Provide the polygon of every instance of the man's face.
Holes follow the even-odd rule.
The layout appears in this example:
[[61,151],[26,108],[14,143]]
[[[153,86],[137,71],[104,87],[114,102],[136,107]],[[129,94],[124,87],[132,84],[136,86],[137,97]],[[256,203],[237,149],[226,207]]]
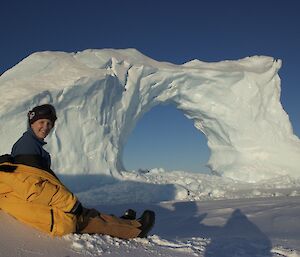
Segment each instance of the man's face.
[[47,119],[40,119],[31,124],[31,127],[35,135],[40,139],[44,139],[50,132],[53,127],[53,124],[51,120]]

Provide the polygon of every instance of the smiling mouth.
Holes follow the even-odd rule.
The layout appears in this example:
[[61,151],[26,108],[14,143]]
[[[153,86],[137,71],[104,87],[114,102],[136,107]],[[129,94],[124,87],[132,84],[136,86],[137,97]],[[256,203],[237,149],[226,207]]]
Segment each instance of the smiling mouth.
[[48,134],[47,133],[46,131],[40,131],[40,134],[44,136]]

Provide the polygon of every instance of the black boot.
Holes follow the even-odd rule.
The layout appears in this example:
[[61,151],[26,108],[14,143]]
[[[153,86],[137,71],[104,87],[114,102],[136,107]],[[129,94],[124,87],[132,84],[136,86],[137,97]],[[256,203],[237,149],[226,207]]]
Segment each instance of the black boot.
[[135,220],[136,218],[136,212],[134,210],[130,209],[126,210],[124,214],[119,218],[131,220]]
[[151,230],[155,223],[155,214],[153,211],[149,210],[145,210],[141,217],[138,219],[136,220],[141,223],[141,227],[138,229],[141,229],[141,231],[138,237],[143,238],[147,237],[149,231]]

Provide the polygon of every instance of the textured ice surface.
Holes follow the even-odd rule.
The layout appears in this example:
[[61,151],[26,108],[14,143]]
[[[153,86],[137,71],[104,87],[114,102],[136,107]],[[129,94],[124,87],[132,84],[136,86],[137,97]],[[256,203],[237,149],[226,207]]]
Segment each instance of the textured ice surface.
[[195,127],[206,136],[211,155],[208,164],[213,171],[227,177],[242,181],[253,182],[285,175],[299,178],[300,156],[300,141],[294,134],[288,117],[280,103],[280,79],[278,73],[282,61],[265,56],[255,56],[233,61],[225,61],[213,63],[207,63],[196,60],[180,65],[156,61],[143,55],[134,49],[119,50],[105,49],[101,50],[87,50],[76,53],[54,52],[39,52],[31,55],[0,76],[0,118],[1,122],[0,133],[1,139],[0,154],[10,152],[11,146],[26,128],[26,112],[37,104],[50,103],[56,107],[58,115],[57,125],[48,140],[48,149],[52,154],[54,170],[59,173],[72,174],[100,174],[118,177],[123,169],[122,152],[128,137],[141,117],[156,105],[172,103],[194,122]]

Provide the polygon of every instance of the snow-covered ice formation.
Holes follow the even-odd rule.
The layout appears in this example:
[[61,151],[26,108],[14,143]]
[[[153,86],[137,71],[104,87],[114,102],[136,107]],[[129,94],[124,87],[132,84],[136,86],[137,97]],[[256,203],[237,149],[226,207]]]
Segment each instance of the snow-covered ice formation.
[[194,121],[195,127],[206,135],[211,154],[208,165],[215,172],[227,177],[243,181],[254,182],[284,175],[299,177],[300,157],[300,139],[294,135],[289,119],[280,102],[280,80],[278,73],[282,62],[266,56],[254,56],[235,61],[226,61],[211,63],[194,60],[181,65],[156,61],[133,49],[118,50],[105,49],[101,50],[87,50],[75,53],[55,52],[39,52],[33,54],[0,76],[0,118],[1,122],[0,133],[1,139],[0,154],[10,152],[11,146],[26,128],[26,112],[37,104],[50,103],[56,107],[58,114],[57,125],[48,140],[48,150],[52,153],[53,167],[58,173],[79,174],[83,173],[112,175],[118,178],[124,167],[122,161],[122,151],[129,135],[141,117],[153,107],[160,104],[174,104],[185,116]]

